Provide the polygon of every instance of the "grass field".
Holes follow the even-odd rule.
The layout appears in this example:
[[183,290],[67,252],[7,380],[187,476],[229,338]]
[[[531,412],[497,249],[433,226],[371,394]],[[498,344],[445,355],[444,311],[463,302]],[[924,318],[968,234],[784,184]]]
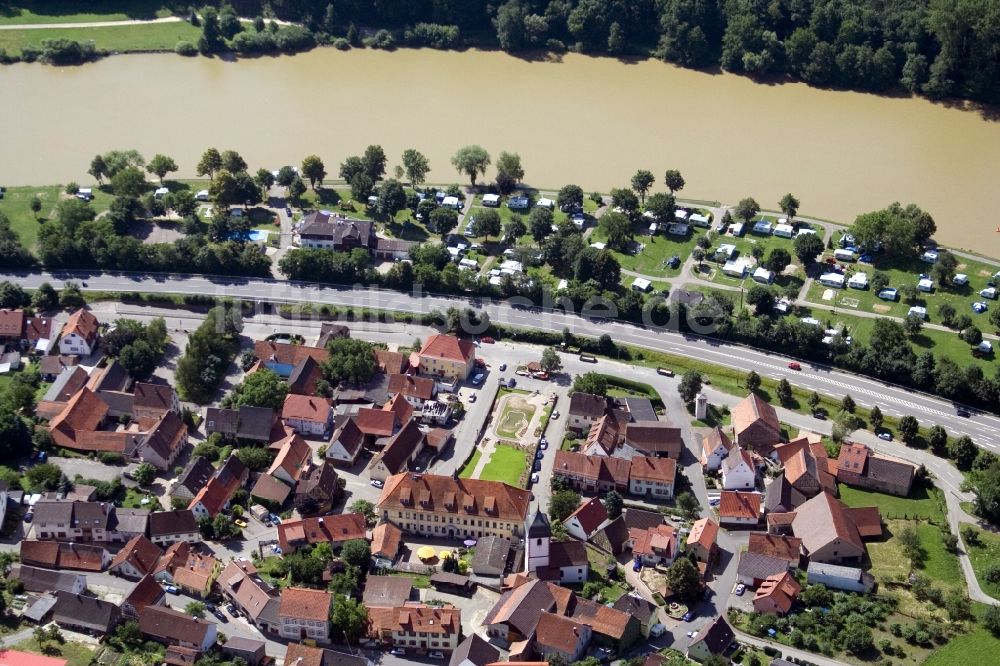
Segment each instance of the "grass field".
[[877,506],[884,517],[897,518],[907,517],[911,519],[920,518],[927,520],[932,520],[943,523],[945,519],[943,506],[944,502],[939,489],[914,486],[909,497],[904,498],[882,493],[851,487],[840,483],[839,488],[840,500],[851,507]]
[[[40,228],[53,214],[53,210],[60,199],[66,196],[62,194],[63,186],[57,185],[38,186],[9,187],[0,201],[0,212],[9,219],[12,229],[17,233],[25,247],[31,249],[35,246]],[[98,214],[108,209],[113,196],[94,188],[94,198],[91,202],[91,206]],[[30,208],[30,203],[36,195],[43,204],[37,218]],[[1,38],[4,31],[0,31]]]
[[[635,236],[635,242],[643,245],[642,250],[635,254],[613,252],[623,269],[655,277],[673,277],[678,275],[684,262],[690,254],[702,232],[698,230],[685,237],[671,236],[660,234],[653,236],[647,234]],[[597,227],[589,238],[590,242],[605,242],[607,238],[602,228]],[[675,255],[679,257],[681,264],[674,270],[663,263]],[[629,285],[632,280],[626,280]]]
[[40,47],[43,40],[63,38],[82,42],[93,41],[97,49],[102,50],[123,52],[138,51],[172,51],[179,40],[197,43],[202,31],[184,20],[176,22],[121,26],[11,30],[0,31],[0,49],[4,49],[10,54],[19,54],[24,46],[29,45]]
[[525,452],[512,446],[500,443],[497,447],[479,477],[481,480],[500,481],[513,486],[519,486],[519,482],[527,463],[527,456]]
[[128,20],[146,20],[170,16],[172,12],[159,0],[132,0],[125,2],[110,0],[89,0],[85,4],[87,11],[80,11],[81,3],[68,0],[22,0],[20,1],[0,4],[0,25],[10,25],[90,22]]
[[478,448],[475,448],[472,456],[469,460],[463,467],[459,474],[459,478],[471,478],[472,475],[482,455],[482,450]]
[[924,663],[924,666],[978,666],[997,662],[1000,651],[1000,640],[984,628],[976,627],[972,632],[955,637],[945,645],[935,650]]
[[885,541],[867,543],[871,564],[871,573],[881,582],[901,579],[911,571],[909,559],[905,556],[897,535],[906,527],[912,525],[916,527],[921,543],[927,555],[924,567],[915,570],[932,580],[935,584],[953,587],[963,586],[964,582],[957,556],[947,551],[943,546],[940,529],[928,523],[902,520],[886,520],[888,537]]
[[976,529],[979,536],[979,543],[975,545],[967,543],[968,553],[978,580],[984,592],[995,598],[1000,598],[1000,584],[991,582],[986,579],[986,573],[993,566],[1000,565],[1000,536],[986,531]]
[[[55,652],[46,654],[67,660],[67,666],[88,666],[95,653],[90,646],[80,643],[68,641],[62,644],[48,642],[47,646]],[[33,638],[16,645],[10,646],[10,649],[39,654],[44,654],[35,639]]]
[[509,439],[520,439],[525,428],[529,425],[535,411],[535,407],[529,404],[522,398],[513,396],[506,399],[495,429],[498,436]]

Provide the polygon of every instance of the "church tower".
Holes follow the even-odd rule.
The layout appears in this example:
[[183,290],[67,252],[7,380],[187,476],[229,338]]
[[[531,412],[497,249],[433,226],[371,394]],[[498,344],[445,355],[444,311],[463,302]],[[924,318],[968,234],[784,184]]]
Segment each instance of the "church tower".
[[549,548],[551,536],[551,530],[548,517],[537,508],[534,517],[527,531],[526,540],[526,567],[528,572],[534,572],[549,565]]

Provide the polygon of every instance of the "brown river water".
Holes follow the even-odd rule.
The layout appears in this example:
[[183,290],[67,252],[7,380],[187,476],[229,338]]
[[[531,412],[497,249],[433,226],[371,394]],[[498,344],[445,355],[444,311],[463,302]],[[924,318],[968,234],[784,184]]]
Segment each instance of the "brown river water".
[[664,169],[680,168],[688,184],[683,196],[732,203],[749,194],[769,209],[789,190],[802,200],[801,214],[849,223],[857,214],[895,201],[916,202],[935,215],[941,242],[1000,258],[1000,186],[1000,122],[919,99],[897,99],[850,92],[817,90],[801,84],[763,85],[738,76],[705,74],[650,60],[629,65],[613,59],[568,55],[559,62],[528,61],[497,52],[384,51],[320,49],[297,56],[228,61],[163,54],[118,56],[75,68],[23,64],[0,67],[0,184],[17,185],[89,180],[85,173],[92,155],[113,148],[137,148],[148,157],[159,151],[176,157],[183,177],[192,177],[199,154],[208,146],[237,149],[254,169],[299,163],[306,154],[320,154],[333,178],[342,159],[379,142],[390,157],[390,173],[404,148],[416,147],[430,158],[432,182],[464,181],[450,165],[450,156],[463,144],[480,143],[495,156],[501,149],[520,153],[530,185],[551,189],[574,181],[588,191],[626,185],[637,168],[648,168],[661,180]]

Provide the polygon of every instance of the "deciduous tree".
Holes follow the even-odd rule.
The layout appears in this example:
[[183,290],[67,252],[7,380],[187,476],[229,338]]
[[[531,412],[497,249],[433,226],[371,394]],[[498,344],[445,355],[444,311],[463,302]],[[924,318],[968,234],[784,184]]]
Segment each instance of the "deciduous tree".
[[426,156],[414,149],[408,149],[403,152],[402,156],[403,168],[412,188],[416,189],[425,182],[426,177],[430,170],[429,161]]
[[664,184],[670,190],[671,196],[685,187],[685,181],[679,170],[670,169],[666,171],[664,177]]
[[558,353],[554,349],[547,347],[543,349],[541,356],[540,365],[544,371],[550,373],[554,373],[562,369],[561,359]]
[[470,184],[475,187],[477,176],[485,174],[486,169],[491,163],[491,159],[487,151],[478,145],[468,145],[458,150],[452,158],[451,161],[456,170],[470,177]]
[[387,159],[384,151],[380,145],[373,144],[367,147],[361,159],[365,172],[372,181],[374,183],[381,179],[385,174]]
[[159,179],[161,186],[167,173],[178,171],[177,165],[173,158],[162,154],[156,154],[149,162],[147,166],[147,171],[156,175]]
[[656,181],[651,171],[640,169],[633,176],[631,180],[631,187],[639,196],[642,204],[645,204],[646,195]]
[[581,502],[581,498],[579,494],[572,490],[562,490],[552,494],[549,505],[549,515],[552,521],[561,522],[578,508]]
[[919,430],[919,423],[916,418],[910,415],[905,415],[900,419],[898,428],[901,439],[908,444],[912,443],[915,439]]
[[701,592],[701,578],[695,565],[686,557],[678,557],[666,572],[666,584],[677,599],[683,602],[691,602],[698,598]]
[[796,197],[790,193],[788,193],[783,196],[779,202],[779,208],[786,216],[789,221],[793,219],[797,213],[800,203]]
[[793,242],[793,248],[796,255],[803,264],[808,265],[814,262],[819,255],[822,254],[825,248],[823,241],[817,234],[798,234]]
[[734,213],[738,218],[742,219],[745,223],[749,223],[760,210],[759,204],[751,197],[748,197],[741,200],[734,209]]
[[497,186],[501,193],[506,194],[510,193],[524,177],[524,170],[522,165],[520,156],[516,153],[501,152],[498,156],[496,163],[497,175],[496,180]]
[[472,227],[474,235],[486,237],[487,241],[490,236],[498,236],[501,230],[501,221],[498,211],[491,209],[483,209],[476,212]]
[[700,373],[693,370],[689,370],[684,373],[678,385],[678,392],[681,398],[684,402],[689,404],[693,402],[701,390],[703,381]]
[[310,155],[303,159],[301,169],[301,173],[309,182],[311,187],[315,190],[318,186],[322,186],[324,180],[327,174],[324,163],[318,155]]

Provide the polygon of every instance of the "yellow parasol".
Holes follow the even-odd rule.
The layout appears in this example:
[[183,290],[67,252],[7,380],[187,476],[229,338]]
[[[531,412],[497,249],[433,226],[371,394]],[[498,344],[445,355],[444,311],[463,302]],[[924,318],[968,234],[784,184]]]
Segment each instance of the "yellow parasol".
[[432,559],[435,555],[435,551],[433,547],[429,546],[424,546],[417,550],[417,556],[422,560]]
[[452,553],[447,550],[443,550],[438,553],[439,558],[443,560],[444,559],[448,559],[452,557]]

